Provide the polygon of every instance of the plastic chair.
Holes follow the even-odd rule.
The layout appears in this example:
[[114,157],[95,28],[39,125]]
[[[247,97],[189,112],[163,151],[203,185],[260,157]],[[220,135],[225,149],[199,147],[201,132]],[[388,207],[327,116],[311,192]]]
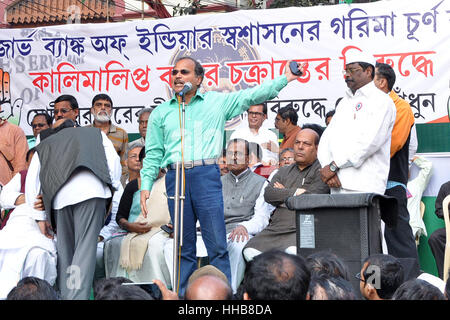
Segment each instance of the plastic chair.
[[444,282],[446,282],[448,278],[450,269],[450,222],[449,211],[450,195],[448,195],[444,198],[443,203],[443,212],[445,224],[446,236],[445,252],[444,259],[443,277]]

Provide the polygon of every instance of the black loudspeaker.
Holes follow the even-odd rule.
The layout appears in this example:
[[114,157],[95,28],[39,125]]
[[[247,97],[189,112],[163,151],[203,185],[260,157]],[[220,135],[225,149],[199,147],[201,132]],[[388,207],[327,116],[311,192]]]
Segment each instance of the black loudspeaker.
[[326,250],[330,250],[334,253],[348,266],[350,273],[350,281],[355,289],[355,293],[360,297],[359,282],[355,276],[361,269],[364,261],[370,254],[382,253],[381,242],[381,207],[389,208],[388,219],[382,219],[389,222],[394,221],[397,203],[394,198],[376,194],[365,193],[357,194],[306,194],[290,198],[285,202],[288,208],[296,211],[297,253],[305,258],[310,254]]

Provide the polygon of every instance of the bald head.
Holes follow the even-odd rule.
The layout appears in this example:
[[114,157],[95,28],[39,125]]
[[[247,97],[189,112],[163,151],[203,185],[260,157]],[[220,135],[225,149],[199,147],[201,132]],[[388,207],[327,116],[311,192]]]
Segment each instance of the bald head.
[[205,275],[198,278],[188,285],[185,296],[186,300],[230,300],[232,296],[231,288],[228,283],[216,276],[209,275]]
[[294,157],[297,164],[301,170],[309,166],[316,161],[317,157],[317,152],[319,141],[319,136],[315,130],[309,129],[302,129],[297,133],[296,138],[294,142]]

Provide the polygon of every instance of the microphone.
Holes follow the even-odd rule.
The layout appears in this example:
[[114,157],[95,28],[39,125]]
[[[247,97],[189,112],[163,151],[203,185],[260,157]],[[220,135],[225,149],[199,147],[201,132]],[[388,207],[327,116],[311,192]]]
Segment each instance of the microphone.
[[177,94],[180,96],[184,96],[185,94],[186,93],[192,89],[192,84],[190,82],[186,82],[184,85],[183,89]]

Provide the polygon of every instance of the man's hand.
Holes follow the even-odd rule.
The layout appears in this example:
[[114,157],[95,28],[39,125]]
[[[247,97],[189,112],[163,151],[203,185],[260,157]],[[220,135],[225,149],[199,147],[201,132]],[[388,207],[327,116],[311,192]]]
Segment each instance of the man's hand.
[[45,209],[43,199],[41,194],[36,197],[36,201],[34,203],[34,209],[40,211],[45,211]]
[[176,292],[167,289],[167,288],[162,281],[155,279],[153,279],[152,282],[157,285],[161,292],[162,296],[162,300],[179,300],[179,298]]
[[331,171],[329,165],[328,165],[320,169],[319,169],[322,181],[325,183],[327,183],[329,179],[330,179],[335,176],[336,176],[336,172]]
[[242,225],[238,225],[231,231],[229,236],[228,239],[229,239],[236,242],[244,241],[249,239],[249,235],[247,229]]
[[148,190],[141,190],[140,195],[140,203],[141,211],[143,214],[144,218],[146,218],[148,213],[146,205],[146,202],[150,195],[150,191]]
[[139,234],[143,234],[148,232],[150,231],[152,227],[146,222],[136,222],[132,223],[128,223],[127,226],[127,230],[130,232],[134,232]]
[[53,233],[53,231],[50,223],[46,220],[41,220],[43,221],[37,221],[39,228],[42,234],[46,236],[47,238],[52,239],[54,238]]
[[280,184],[282,183],[276,182],[275,181],[274,186],[275,188],[284,189],[285,188],[284,185]]
[[[285,70],[285,74],[287,78],[288,82],[298,79],[301,76],[294,75],[291,71],[289,65],[289,63],[292,61],[288,61],[286,64]],[[298,64],[297,62],[298,66],[299,70],[301,70],[303,74],[304,72],[303,67],[305,66],[302,64]]]
[[341,188],[341,184],[339,179],[337,175],[335,175],[335,176],[331,178],[326,182],[329,187],[332,188]]

